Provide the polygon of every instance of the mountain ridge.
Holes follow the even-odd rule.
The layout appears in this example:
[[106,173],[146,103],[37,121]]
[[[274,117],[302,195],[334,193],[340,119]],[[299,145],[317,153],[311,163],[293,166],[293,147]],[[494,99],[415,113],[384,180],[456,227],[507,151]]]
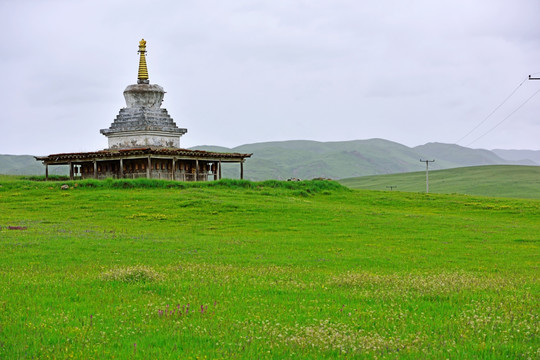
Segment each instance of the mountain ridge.
[[490,150],[499,156],[508,160],[528,160],[532,162],[537,165],[540,165],[540,150],[514,150],[496,149]]
[[[254,180],[262,180],[270,178],[285,179],[293,177],[305,179],[320,177],[338,179],[361,176],[398,173],[417,171],[423,168],[419,160],[428,157],[433,158],[437,161],[429,166],[435,170],[468,166],[489,165],[540,165],[532,160],[518,160],[506,159],[488,150],[467,148],[458,145],[433,142],[415,147],[408,147],[402,144],[379,138],[374,139],[342,141],[343,142],[320,142],[309,140],[294,140],[246,144],[231,148],[207,146],[198,146],[191,148],[201,150],[245,152],[253,153],[252,158],[247,161],[245,168],[245,177]],[[225,169],[225,175],[234,177],[236,169]]]

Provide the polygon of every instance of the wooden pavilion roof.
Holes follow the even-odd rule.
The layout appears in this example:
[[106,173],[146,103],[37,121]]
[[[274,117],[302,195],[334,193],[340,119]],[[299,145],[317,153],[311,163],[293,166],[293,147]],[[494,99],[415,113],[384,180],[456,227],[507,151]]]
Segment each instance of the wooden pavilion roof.
[[233,162],[243,162],[245,158],[251,157],[252,153],[248,154],[244,153],[228,153],[214,152],[199,150],[193,150],[177,148],[166,148],[144,147],[142,148],[118,149],[107,149],[93,152],[65,153],[53,154],[46,156],[35,156],[36,160],[42,161],[48,164],[65,164],[71,162],[78,162],[98,160],[117,160],[121,158],[135,158],[152,156],[159,157],[175,157],[179,159],[195,159],[212,161]]

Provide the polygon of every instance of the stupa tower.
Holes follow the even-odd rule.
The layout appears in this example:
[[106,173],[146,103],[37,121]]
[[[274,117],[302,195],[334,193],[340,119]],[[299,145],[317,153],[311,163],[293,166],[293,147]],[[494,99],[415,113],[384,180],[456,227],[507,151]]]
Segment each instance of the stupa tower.
[[179,128],[168,113],[166,109],[162,109],[161,106],[165,92],[161,86],[149,83],[149,79],[146,61],[146,42],[143,38],[139,43],[139,64],[137,84],[129,85],[124,92],[126,108],[122,108],[116,118],[108,129],[101,129],[100,132],[108,138],[108,145],[110,149],[125,149],[143,147],[180,148],[180,137],[187,132],[187,129]]

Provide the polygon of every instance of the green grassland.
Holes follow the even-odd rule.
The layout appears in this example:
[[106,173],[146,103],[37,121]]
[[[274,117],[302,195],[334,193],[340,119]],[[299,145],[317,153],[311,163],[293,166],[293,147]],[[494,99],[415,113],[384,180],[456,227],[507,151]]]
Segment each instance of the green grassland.
[[[540,199],[540,166],[498,165],[481,166],[429,171],[429,193],[443,193],[450,194],[454,193],[496,197],[506,197]],[[426,192],[426,176],[425,171],[418,172],[386,175],[380,175],[343,179],[339,182],[348,187],[356,189],[383,190],[389,190],[388,186],[398,186],[393,190],[409,192]]]
[[538,358],[540,354],[540,283],[538,279],[540,260],[540,202],[535,200],[379,191],[350,190],[334,182],[319,181],[254,183],[236,180],[190,184],[145,180],[90,181],[68,182],[70,190],[60,190],[61,182],[39,182],[1,177],[0,188],[0,359],[160,359],[273,359],[294,358],[461,359]]

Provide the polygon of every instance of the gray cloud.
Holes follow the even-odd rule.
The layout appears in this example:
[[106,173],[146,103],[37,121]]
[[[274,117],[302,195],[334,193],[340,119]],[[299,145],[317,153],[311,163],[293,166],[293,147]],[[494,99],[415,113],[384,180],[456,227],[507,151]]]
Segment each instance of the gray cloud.
[[[178,124],[189,129],[182,146],[205,144],[232,146],[253,142],[292,139],[330,141],[379,137],[415,146],[430,141],[455,142],[482,120],[530,73],[540,72],[540,26],[537,20],[540,4],[535,0],[501,1],[404,1],[384,0],[371,3],[341,0],[300,1],[161,1],[150,4],[146,1],[9,1],[0,2],[0,12],[8,15],[0,26],[5,37],[0,44],[0,65],[4,72],[0,104],[3,110],[0,120],[0,153],[22,153],[45,154],[54,152],[87,151],[104,148],[107,142],[98,129],[108,127],[124,103],[122,92],[126,86],[136,81],[138,40],[143,36],[148,42],[148,63],[151,82],[162,85],[167,92],[164,105]],[[487,148],[521,148],[540,149],[540,95],[489,134],[470,146]],[[460,144],[464,145],[486,132],[540,87],[540,82],[527,81],[504,107]]]

